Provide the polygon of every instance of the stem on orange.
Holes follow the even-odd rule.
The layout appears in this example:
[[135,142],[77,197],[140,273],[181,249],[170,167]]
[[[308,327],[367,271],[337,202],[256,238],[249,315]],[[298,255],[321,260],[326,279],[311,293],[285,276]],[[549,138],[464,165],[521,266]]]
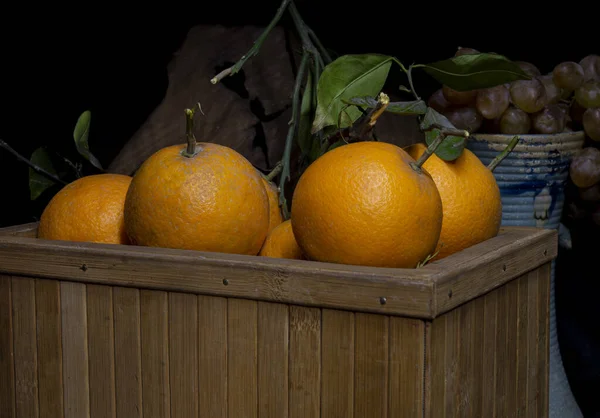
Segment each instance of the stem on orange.
[[506,148],[497,156],[493,159],[487,167],[491,171],[493,172],[494,170],[510,152],[514,149],[517,144],[519,140],[519,136],[514,136],[513,138]]
[[[186,121],[186,130],[187,146],[186,150],[182,152],[183,156],[190,158],[196,155],[199,151],[196,147],[196,140],[195,136],[193,132],[194,126],[194,115],[197,107],[190,109],[185,109]],[[200,103],[197,104],[199,110],[202,112],[200,105]]]
[[469,132],[465,130],[461,130],[453,128],[447,128],[441,125],[434,124],[432,125],[435,129],[439,129],[439,133],[437,137],[428,147],[425,151],[418,159],[415,163],[411,163],[411,165],[415,170],[420,172],[423,165],[431,155],[432,155],[445,139],[446,137],[451,136],[460,136],[466,138],[470,136]]

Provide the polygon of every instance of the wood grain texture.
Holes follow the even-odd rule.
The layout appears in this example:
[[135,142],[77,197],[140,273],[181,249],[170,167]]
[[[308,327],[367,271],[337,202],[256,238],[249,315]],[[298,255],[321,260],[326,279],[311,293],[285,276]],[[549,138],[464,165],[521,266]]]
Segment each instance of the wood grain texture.
[[[90,283],[248,299],[326,308],[338,308],[347,310],[431,319],[550,261],[557,255],[557,231],[532,228],[504,228],[497,237],[419,269],[391,269],[341,265],[300,260],[270,259],[262,257],[145,247],[88,243],[79,243],[0,235],[0,273],[20,274]],[[28,263],[22,263],[22,257],[29,254]]]
[[257,351],[257,302],[253,301],[237,299],[229,299],[228,304],[228,418],[258,418],[258,395],[257,380],[258,376]]
[[110,286],[87,285],[87,317],[90,388],[90,418],[116,418],[115,361],[115,347],[113,301],[113,290]]
[[117,417],[143,418],[142,401],[141,347],[140,322],[140,291],[136,289],[117,287],[113,287],[113,294],[115,354],[116,407]]
[[[407,418],[423,416],[424,410],[425,376],[425,352],[426,348],[425,331],[425,324],[422,320],[390,317],[389,321],[389,379],[388,418]],[[410,381],[415,383],[405,384]]]
[[10,276],[0,275],[0,374],[3,378],[3,383],[0,387],[0,416],[10,418],[16,417],[15,402],[15,378],[14,374],[15,364],[13,338],[13,325],[11,280]]
[[203,296],[198,296],[198,326],[199,334],[198,338],[199,402],[199,418],[228,417],[228,350],[229,346],[228,339],[228,302],[226,298]]
[[558,246],[558,237],[556,231],[548,230],[549,234],[526,234],[532,228],[518,227],[504,228],[498,236],[431,264],[442,271],[435,279],[435,316],[440,315],[462,304],[488,292],[518,277],[547,263],[557,256]]
[[37,335],[38,386],[38,395],[40,416],[58,418],[63,417],[64,413],[63,392],[62,357],[61,340],[62,336],[61,323],[60,284],[56,281],[36,279],[35,284],[36,315]]
[[37,417],[39,413],[38,394],[38,367],[36,330],[35,279],[13,277],[11,287],[12,295],[13,335],[15,370],[15,395],[16,417],[20,418]]
[[321,309],[292,306],[290,310],[290,338],[289,342],[290,352],[289,389],[289,418],[306,418],[319,417],[322,402],[320,381],[321,371]]
[[90,417],[89,368],[88,338],[86,285],[80,283],[66,282],[60,282],[61,298],[61,318],[62,340],[64,410],[64,418],[83,418]]
[[321,375],[321,395],[323,399],[321,403],[321,416],[335,418],[354,418],[354,373],[355,367],[354,363],[355,353],[355,313],[337,310],[323,309],[322,314]]
[[141,351],[142,389],[142,399],[144,415],[159,418],[169,418],[171,414],[171,397],[169,351],[170,336],[169,331],[169,296],[167,292],[144,290],[140,290],[140,311]]
[[258,302],[258,379],[257,383],[258,391],[258,418],[288,418],[288,394],[289,338],[289,309],[288,305],[263,302]]
[[[99,264],[95,258],[98,248],[80,244],[57,254],[53,264],[46,265],[48,277],[53,266],[62,266],[66,276],[103,270],[97,281],[57,278],[0,275],[0,370],[7,376],[6,385],[0,385],[0,412],[6,417],[25,416],[82,417],[334,417],[498,417],[505,416],[546,417],[548,413],[548,346],[550,261],[535,268],[504,260],[512,274],[523,269],[521,276],[505,281],[504,269],[494,273],[474,259],[459,261],[456,268],[469,280],[499,280],[500,284],[483,294],[462,292],[466,282],[436,267],[419,269],[413,278],[457,290],[456,297],[467,299],[432,320],[363,311],[359,308],[346,310],[209,294],[196,294],[208,284],[198,282],[230,278],[224,289],[241,280],[256,287],[264,282],[272,297],[279,297],[282,286],[305,292],[303,299],[315,298],[303,284],[328,276],[330,280],[362,280],[380,286],[395,276],[342,266],[325,272],[306,270],[307,264],[258,262],[217,254],[208,259],[196,253],[178,253],[169,258],[161,251],[144,249],[131,260],[125,251],[121,256],[102,254],[114,264]],[[500,238],[492,253],[512,260],[540,250],[543,237],[530,229],[514,229],[518,239],[511,244]],[[178,279],[194,291],[173,291],[138,285],[138,268],[149,276]],[[73,274],[76,265],[64,260],[81,250],[88,270]],[[172,265],[181,262],[188,266],[167,276],[156,260]],[[115,267],[111,274],[127,286],[115,286],[102,279]],[[314,292],[329,296],[337,294],[324,283]],[[158,267],[156,272],[141,266],[143,260]],[[347,293],[344,298],[359,300],[362,295]],[[395,272],[400,282],[410,276]],[[11,255],[16,249],[4,241]],[[0,249],[0,267],[6,258]],[[520,246],[520,254],[513,254],[514,246]],[[553,236],[546,235],[548,245]]]
[[355,315],[355,344],[354,377],[354,416],[359,417],[387,417],[388,406],[389,376],[388,364],[389,352],[389,317],[378,315],[359,313]]
[[193,294],[169,293],[169,362],[171,405],[171,418],[177,418],[197,417],[198,415],[198,318],[197,297]]
[[476,300],[449,311],[433,321],[431,327],[431,352],[430,356],[431,390],[426,397],[428,418],[475,417],[548,417],[548,317],[550,273],[549,264],[532,271],[483,296]]

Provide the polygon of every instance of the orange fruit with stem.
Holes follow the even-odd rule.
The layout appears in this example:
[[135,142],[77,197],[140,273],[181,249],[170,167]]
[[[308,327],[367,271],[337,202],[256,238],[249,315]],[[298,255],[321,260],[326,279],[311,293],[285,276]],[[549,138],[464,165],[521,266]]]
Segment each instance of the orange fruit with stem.
[[292,198],[291,219],[294,234],[299,246],[308,259],[317,261],[381,267],[414,268],[435,251],[442,224],[442,204],[440,196],[433,180],[426,170],[422,169],[410,155],[396,145],[380,142],[356,142],[340,146],[325,153],[307,167],[299,179]]
[[267,193],[259,173],[246,158],[231,148],[213,143],[197,142],[193,134],[193,110],[186,109],[187,123],[187,144],[176,145],[163,148],[149,157],[134,175],[125,203],[125,224],[128,235],[132,242],[137,245],[253,255],[257,255],[267,235],[269,224],[269,203]]
[[267,237],[259,254],[259,256],[293,259],[304,259],[302,251],[298,245],[294,235],[291,223],[291,220],[288,219],[275,227]]
[[[435,259],[440,259],[496,236],[499,231],[502,215],[502,207],[500,191],[492,171],[481,162],[478,157],[469,150],[465,148],[457,159],[450,161],[445,161],[434,154],[427,159],[423,166],[431,175],[441,196],[443,211],[443,221]],[[405,148],[406,152],[416,159],[422,155],[427,148],[424,144],[418,143]]]
[[82,177],[68,184],[55,194],[42,213],[38,228],[38,238],[56,240],[60,240],[114,244],[129,244],[125,230],[124,221],[124,206],[126,195],[132,179],[130,176],[115,174],[97,174]]

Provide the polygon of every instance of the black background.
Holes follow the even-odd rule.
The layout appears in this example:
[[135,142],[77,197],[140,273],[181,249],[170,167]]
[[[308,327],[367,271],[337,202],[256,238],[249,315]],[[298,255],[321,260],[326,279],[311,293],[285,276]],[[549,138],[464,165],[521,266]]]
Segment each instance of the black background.
[[[74,4],[68,8],[48,7],[28,3],[3,13],[0,28],[2,51],[0,86],[0,137],[27,158],[40,144],[52,147],[67,156],[74,152],[72,133],[77,118],[86,108],[92,111],[90,147],[105,167],[163,97],[167,84],[166,66],[190,27],[197,24],[266,25],[274,14],[279,1],[270,0],[261,2],[230,2],[142,5],[126,10],[104,3]],[[460,4],[435,5],[431,2],[375,2],[355,3],[306,0],[297,2],[300,12],[325,45],[340,54],[376,52],[394,55],[406,64],[430,62],[452,56],[458,46],[469,46],[482,51],[502,53],[512,59],[533,62],[546,74],[560,61],[578,61],[589,53],[600,54],[600,38],[594,16],[582,3],[547,3],[539,6],[515,3],[481,4],[477,7]],[[600,407],[594,396],[600,392],[600,338],[598,333],[600,276],[598,269],[598,230],[587,223],[572,224],[574,249],[560,252],[557,279],[559,330],[565,365],[580,405],[589,417],[600,417]],[[0,226],[29,222],[38,217],[46,201],[29,202],[28,167],[0,148]],[[438,87],[427,75],[417,74],[415,81],[421,95],[426,96]],[[401,80],[392,74],[390,85],[396,87]],[[281,21],[286,25],[291,23],[287,17]]]

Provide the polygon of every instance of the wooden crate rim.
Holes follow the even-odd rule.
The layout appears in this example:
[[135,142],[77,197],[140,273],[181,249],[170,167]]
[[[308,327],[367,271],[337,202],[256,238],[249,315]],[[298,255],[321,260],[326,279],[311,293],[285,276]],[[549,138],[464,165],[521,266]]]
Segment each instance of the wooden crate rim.
[[80,282],[272,301],[302,305],[399,315],[427,319],[432,319],[509,281],[552,260],[557,256],[558,243],[556,230],[527,227],[504,227],[496,237],[418,269],[391,269],[250,256],[148,247],[46,240],[35,238],[37,222],[0,229],[0,274],[48,278]]

